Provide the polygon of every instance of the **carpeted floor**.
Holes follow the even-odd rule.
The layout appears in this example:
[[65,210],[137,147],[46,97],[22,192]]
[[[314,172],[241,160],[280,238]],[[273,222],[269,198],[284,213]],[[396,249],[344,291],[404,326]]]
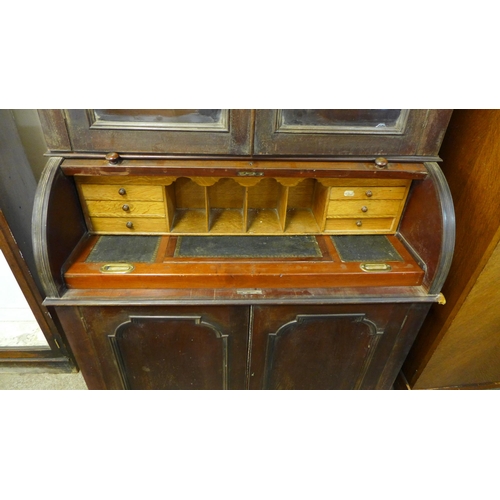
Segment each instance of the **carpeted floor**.
[[42,373],[4,373],[0,372],[0,390],[86,390],[87,387],[81,373],[62,374]]

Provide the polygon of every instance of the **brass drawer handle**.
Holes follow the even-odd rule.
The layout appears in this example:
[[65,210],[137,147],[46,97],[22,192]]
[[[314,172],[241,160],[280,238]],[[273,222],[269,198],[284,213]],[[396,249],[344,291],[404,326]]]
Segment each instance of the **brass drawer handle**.
[[129,221],[127,222],[126,223],[126,227],[130,229],[134,228],[133,227],[133,222]]
[[367,197],[372,197],[373,195],[372,191],[368,190],[369,191],[365,191],[367,192],[365,193]]
[[129,205],[125,204],[122,207],[123,211],[130,211],[130,209]]
[[362,221],[361,220],[357,220],[359,221],[356,221],[356,225],[359,227],[363,226],[362,225]]
[[361,209],[362,212],[366,213],[368,211],[368,207],[364,206],[362,206]]
[[134,265],[129,263],[123,262],[125,263],[114,263],[104,264],[100,269],[100,273],[115,274],[124,274],[129,273],[134,270]]
[[389,272],[393,269],[392,268],[389,264],[383,263],[363,263],[359,265],[361,269],[366,272]]
[[126,190],[124,188],[120,188],[118,191],[119,194],[123,196],[126,195]]

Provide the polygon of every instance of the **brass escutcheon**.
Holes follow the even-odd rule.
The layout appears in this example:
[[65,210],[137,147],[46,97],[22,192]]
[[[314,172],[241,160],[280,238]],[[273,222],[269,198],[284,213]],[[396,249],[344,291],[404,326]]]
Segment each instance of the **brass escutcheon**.
[[264,173],[263,172],[251,171],[239,171],[237,174],[237,176],[246,177],[259,177],[264,175]]

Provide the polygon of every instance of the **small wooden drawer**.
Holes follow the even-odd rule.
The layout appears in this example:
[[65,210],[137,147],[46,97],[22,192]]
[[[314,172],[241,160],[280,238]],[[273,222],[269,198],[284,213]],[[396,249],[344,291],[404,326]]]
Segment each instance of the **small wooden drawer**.
[[92,228],[94,233],[111,233],[130,234],[139,233],[143,234],[156,233],[164,233],[168,232],[166,219],[142,218],[132,218],[129,220],[125,218],[116,218],[96,217],[91,219]]
[[341,201],[331,201],[328,203],[327,214],[327,218],[352,216],[355,217],[381,217],[388,216],[393,217],[398,216],[402,202],[401,200],[359,200],[347,201],[343,200]]
[[85,200],[120,200],[129,201],[133,200],[144,201],[152,201],[163,202],[163,186],[156,185],[110,185],[88,184],[80,183],[81,192]]
[[407,186],[392,186],[388,187],[370,186],[345,186],[343,187],[332,187],[330,190],[329,199],[334,200],[355,200],[359,199],[374,200],[400,200],[405,197],[407,190]]
[[374,232],[387,233],[395,232],[396,226],[396,218],[375,218],[371,219],[367,218],[362,219],[350,218],[343,219],[339,218],[337,219],[326,219],[325,232],[354,233]]
[[165,217],[165,208],[163,202],[135,201],[130,202],[100,201],[95,201],[91,200],[87,202],[88,213],[92,217],[142,217],[147,216],[148,218]]

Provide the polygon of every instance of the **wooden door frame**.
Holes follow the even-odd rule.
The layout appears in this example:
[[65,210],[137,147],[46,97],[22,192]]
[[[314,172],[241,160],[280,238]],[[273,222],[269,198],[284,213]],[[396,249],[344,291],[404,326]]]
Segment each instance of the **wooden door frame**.
[[448,122],[451,116],[452,110],[409,110],[406,125],[403,131],[384,134],[363,134],[361,142],[359,133],[354,130],[350,133],[312,133],[308,130],[301,133],[300,128],[293,133],[279,130],[278,120],[279,110],[265,109],[255,111],[255,128],[254,155],[284,155],[343,156],[349,157],[356,156],[372,158],[378,155],[407,158],[426,158],[435,161],[439,159],[437,155]]
[[74,152],[80,155],[116,152],[143,155],[229,155],[250,155],[252,148],[253,111],[246,109],[230,109],[228,115],[227,129],[210,131],[154,130],[144,130],[139,127],[127,129],[97,129],[92,127],[91,110],[79,109],[69,109],[65,110],[37,110],[44,132],[45,140],[50,151],[60,154]]
[[16,369],[28,367],[48,372],[71,372],[76,371],[76,366],[71,352],[67,349],[65,340],[56,324],[57,319],[52,316],[48,308],[43,305],[43,299],[23,257],[2,210],[0,210],[0,247],[48,343],[48,347],[0,347],[0,371],[5,368]]

